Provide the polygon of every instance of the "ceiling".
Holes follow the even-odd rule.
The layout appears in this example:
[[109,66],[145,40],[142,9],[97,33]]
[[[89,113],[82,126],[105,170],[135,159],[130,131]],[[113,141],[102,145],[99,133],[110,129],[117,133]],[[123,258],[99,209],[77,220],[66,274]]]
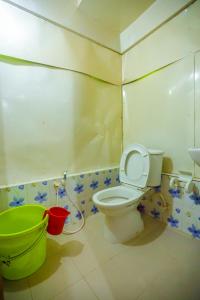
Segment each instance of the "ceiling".
[[117,31],[118,33],[122,32],[125,28],[137,19],[155,0],[77,0],[77,5],[81,12],[86,16],[93,19],[109,29],[113,31]]
[[156,1],[154,0],[55,0],[9,0],[9,3],[20,6],[20,7],[44,17],[57,23],[98,43],[119,52],[121,51],[120,40],[120,34],[126,27],[132,23],[146,10]]

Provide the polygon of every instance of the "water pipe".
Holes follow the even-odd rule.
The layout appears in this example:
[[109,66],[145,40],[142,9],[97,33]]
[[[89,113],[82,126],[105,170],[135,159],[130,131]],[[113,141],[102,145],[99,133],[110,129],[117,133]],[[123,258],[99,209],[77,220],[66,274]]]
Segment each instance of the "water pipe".
[[[71,231],[63,230],[63,232],[61,233],[68,235],[73,234],[78,232],[84,227],[85,223],[85,218],[82,212],[79,208],[78,205],[71,200],[69,193],[68,194],[68,198],[69,202],[73,205],[80,214],[81,218],[82,221],[80,226],[76,229]],[[64,175],[61,183],[59,182],[54,182],[54,186],[56,193],[56,206],[59,206],[59,197],[58,190],[60,186],[63,186],[67,192],[66,186],[67,176],[67,172],[64,172]]]

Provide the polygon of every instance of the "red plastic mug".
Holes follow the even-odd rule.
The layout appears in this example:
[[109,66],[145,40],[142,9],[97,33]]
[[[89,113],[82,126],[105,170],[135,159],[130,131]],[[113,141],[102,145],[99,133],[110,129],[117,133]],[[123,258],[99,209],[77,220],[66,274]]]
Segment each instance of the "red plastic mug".
[[46,210],[45,210],[43,218],[48,214],[49,216],[48,223],[47,232],[52,235],[58,235],[62,233],[65,221],[68,216],[69,216],[70,212],[64,208],[60,207],[51,207],[50,209]]

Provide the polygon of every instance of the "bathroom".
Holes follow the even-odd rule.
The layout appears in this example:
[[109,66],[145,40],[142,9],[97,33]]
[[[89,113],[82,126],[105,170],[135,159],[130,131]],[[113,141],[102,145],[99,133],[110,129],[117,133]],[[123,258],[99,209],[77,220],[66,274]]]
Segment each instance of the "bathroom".
[[[200,0],[141,0],[92,0],[0,0],[0,220],[0,271],[0,299],[9,300],[163,300],[200,300],[200,295],[200,72]],[[32,274],[18,278],[16,269],[10,281],[4,274],[4,269],[12,269],[12,262],[5,264],[2,248],[11,248],[2,234],[10,228],[9,218],[2,217],[17,209],[24,209],[23,218],[28,217],[32,206],[42,206],[49,214],[50,208],[58,206],[70,212],[65,221],[63,233],[58,235],[46,233],[47,243],[44,253],[45,261]],[[126,199],[126,187],[132,191],[140,193],[132,202],[125,205],[109,191],[121,192],[120,199]],[[130,173],[135,172],[137,184],[127,181],[124,174],[127,168]],[[142,159],[142,185],[137,178],[141,165]],[[128,167],[126,158],[132,159],[132,167],[136,162],[137,168]],[[15,222],[14,227],[23,226],[23,222]],[[6,226],[2,226],[1,217],[5,222]],[[42,221],[51,219],[47,215]],[[24,234],[23,242],[28,243]]]

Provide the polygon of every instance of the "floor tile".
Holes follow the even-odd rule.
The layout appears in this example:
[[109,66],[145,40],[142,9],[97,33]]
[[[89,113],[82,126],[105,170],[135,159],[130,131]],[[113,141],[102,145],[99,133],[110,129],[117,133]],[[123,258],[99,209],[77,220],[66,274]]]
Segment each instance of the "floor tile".
[[28,283],[26,279],[24,279],[22,280],[12,281],[4,280],[4,296],[5,300],[32,300],[31,293],[30,289],[29,288]]
[[184,261],[189,261],[192,257],[195,259],[200,261],[200,241],[192,238],[184,234],[180,233],[177,232],[171,229],[167,229],[162,235],[160,235],[157,241],[157,245],[160,244],[166,249],[167,249],[167,253],[171,256],[177,259]]
[[98,298],[103,300],[106,299],[128,299],[132,300],[135,299],[142,293],[146,286],[150,284],[163,267],[163,263],[164,264],[174,263],[170,258],[166,257],[165,259],[161,256],[151,254],[149,257],[147,252],[145,256],[138,251],[134,251],[134,247],[131,251],[127,251],[113,257],[107,262],[85,276],[86,280],[93,289],[98,297]]
[[138,300],[169,300],[173,299],[180,300],[200,300],[200,287],[199,283],[200,273],[200,266],[196,264],[197,261],[189,263],[181,264],[177,261],[175,261],[174,264],[170,264],[161,272],[158,275],[152,283],[146,287],[143,293]]
[[58,255],[48,256],[46,261],[44,265],[34,274],[28,278],[28,282],[31,289],[32,297],[33,295],[33,300],[44,300],[42,299],[49,300],[52,296],[56,295],[63,290],[68,286],[75,283],[81,279],[81,275],[76,267],[73,262],[71,258],[66,257],[62,257]]
[[60,300],[64,299],[73,300],[119,300],[123,299],[130,300],[200,300],[200,295],[199,281],[200,275],[200,241],[188,237],[171,230],[161,223],[148,216],[143,217],[145,226],[144,230],[138,237],[124,244],[112,244],[103,238],[103,228],[104,222],[103,215],[99,213],[88,218],[85,227],[79,232],[73,235],[48,236],[47,259],[44,265],[34,274],[25,280],[15,281],[5,281],[5,300]]
[[63,292],[58,295],[55,295],[57,296],[51,299],[53,300],[92,300],[98,300],[98,299],[88,285],[84,280],[82,280],[70,287],[65,289]]

